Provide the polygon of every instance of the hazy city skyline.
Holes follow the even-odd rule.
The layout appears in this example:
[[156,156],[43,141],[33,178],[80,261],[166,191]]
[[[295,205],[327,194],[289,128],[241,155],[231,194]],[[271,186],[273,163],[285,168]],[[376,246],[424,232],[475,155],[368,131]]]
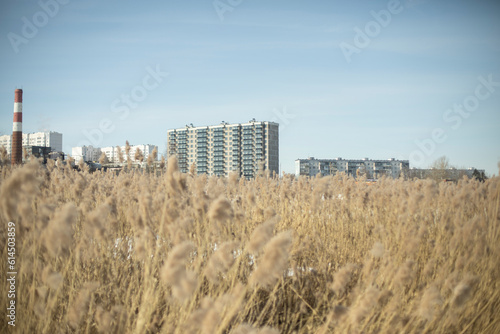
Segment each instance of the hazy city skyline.
[[50,130],[63,133],[63,151],[71,154],[71,147],[87,144],[101,147],[122,145],[126,142],[158,144],[160,153],[164,153],[168,130],[193,122],[196,127],[214,125],[221,122],[244,123],[254,118],[260,121],[274,121],[280,124],[280,161],[283,172],[294,173],[294,159],[312,156],[325,159],[335,158],[410,159],[410,167],[427,167],[439,156],[446,155],[453,166],[484,168],[489,175],[498,174],[497,164],[500,160],[500,5],[495,1],[408,0],[404,1],[263,1],[161,1],[142,2],[43,0],[36,2],[7,0],[0,5],[1,31],[0,134],[12,134],[12,110],[15,88],[23,88],[23,133]]

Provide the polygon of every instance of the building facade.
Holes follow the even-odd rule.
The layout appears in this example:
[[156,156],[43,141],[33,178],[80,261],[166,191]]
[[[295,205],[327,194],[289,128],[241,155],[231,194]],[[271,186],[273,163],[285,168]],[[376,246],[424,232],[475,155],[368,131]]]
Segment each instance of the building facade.
[[35,156],[34,157],[43,159],[43,162],[46,163],[47,159],[48,158],[51,151],[51,147],[39,146],[24,146],[23,149],[23,162],[27,162],[31,156]]
[[[62,133],[61,133],[51,131],[49,132],[22,133],[22,147],[31,146],[46,147],[50,147],[52,151],[62,152],[62,146],[63,141],[62,137]],[[0,137],[0,146],[4,146],[6,148],[9,155],[11,154],[12,136],[10,135],[4,135]]]
[[223,122],[219,125],[196,127],[191,124],[183,128],[167,130],[167,153],[169,157],[174,155],[178,157],[180,172],[188,172],[193,165],[196,174],[204,174],[220,176],[226,176],[233,172],[237,172],[241,176],[248,178],[254,178],[260,166],[265,170],[279,174],[279,124],[274,122],[260,121],[254,119],[247,123],[231,124]]
[[[147,161],[148,158],[155,148],[158,153],[158,146],[153,145],[149,144],[145,144],[143,145],[130,145],[129,157],[133,161],[135,161],[135,155],[138,148],[141,153],[143,157],[143,161]],[[99,149],[105,153],[107,157],[109,162],[115,162],[113,163],[119,162],[119,154],[117,146],[110,147],[106,147]],[[127,158],[125,150],[125,146],[119,146],[122,153],[123,158],[126,162]]]
[[74,162],[79,163],[83,158],[83,161],[88,162],[98,161],[101,154],[101,149],[99,148],[95,148],[92,146],[82,146],[78,147],[74,147],[72,148],[71,157],[76,161]]
[[7,151],[10,157],[11,151],[12,139],[12,135],[3,135],[1,136],[0,137],[0,146],[3,146]]
[[51,147],[51,152],[62,152],[63,142],[61,133],[55,132],[49,131],[51,132],[39,132],[33,133],[23,134],[23,146],[38,146]]
[[[109,162],[114,163],[119,163],[119,156],[117,146],[105,147],[102,148],[90,146],[81,146],[79,147],[73,147],[71,156],[78,163],[82,159],[87,162],[95,162],[99,161],[100,157],[104,152],[107,157]],[[142,154],[144,158],[145,162],[156,147],[157,152],[158,151],[158,147],[154,145],[148,144],[143,145],[130,145],[130,149],[129,156],[132,161],[135,161],[135,154],[138,148]],[[124,161],[127,161],[127,157],[125,151],[125,146],[120,146]]]
[[461,179],[465,176],[470,179],[471,178],[485,178],[485,169],[477,169],[473,167],[465,169],[459,169],[451,167],[446,169],[429,169],[413,168],[408,170],[406,175],[408,179],[420,179],[431,178],[437,180],[444,180],[457,181]]
[[340,158],[332,159],[316,159],[312,157],[307,159],[297,159],[295,162],[295,172],[296,176],[304,175],[307,176],[315,176],[320,173],[323,176],[330,175],[334,175],[338,173],[343,173],[355,177],[362,175],[366,176],[369,179],[377,179],[383,176],[387,176],[395,178],[399,177],[409,169],[409,160],[397,160],[392,158],[387,160],[373,160],[366,158],[358,160],[352,159],[344,159]]

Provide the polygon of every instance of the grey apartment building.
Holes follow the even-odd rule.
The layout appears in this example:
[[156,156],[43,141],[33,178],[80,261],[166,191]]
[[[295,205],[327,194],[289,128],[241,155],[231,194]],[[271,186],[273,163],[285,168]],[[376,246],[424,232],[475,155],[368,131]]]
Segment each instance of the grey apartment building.
[[396,178],[409,169],[409,160],[397,160],[392,158],[385,160],[372,160],[367,158],[361,159],[344,159],[340,158],[332,159],[316,159],[312,157],[307,159],[297,159],[295,162],[295,172],[296,176],[304,175],[307,176],[314,176],[319,173],[324,176],[327,175],[334,175],[339,172],[355,177],[360,174],[370,178],[376,179],[382,176],[387,176]]
[[238,172],[240,176],[251,178],[255,176],[260,163],[265,170],[279,174],[279,124],[274,122],[258,121],[254,119],[247,123],[231,124],[224,122],[218,125],[194,127],[192,124],[182,128],[167,130],[167,156],[177,155],[181,172],[188,172],[193,164],[197,174],[205,173],[209,175],[226,176],[231,172]]

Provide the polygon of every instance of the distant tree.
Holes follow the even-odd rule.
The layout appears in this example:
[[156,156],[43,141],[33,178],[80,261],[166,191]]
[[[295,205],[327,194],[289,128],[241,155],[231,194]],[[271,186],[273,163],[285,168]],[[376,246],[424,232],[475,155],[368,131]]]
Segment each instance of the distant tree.
[[438,158],[431,164],[432,169],[433,168],[438,169],[447,169],[451,167],[449,160],[446,156],[442,156]]
[[448,170],[452,167],[449,162],[449,159],[445,156],[441,156],[432,163],[430,167],[432,170],[429,176],[433,179],[437,181],[447,179],[449,175],[449,171]]
[[484,182],[487,178],[484,172],[480,172],[476,169],[474,169],[472,176],[472,177],[481,182]]

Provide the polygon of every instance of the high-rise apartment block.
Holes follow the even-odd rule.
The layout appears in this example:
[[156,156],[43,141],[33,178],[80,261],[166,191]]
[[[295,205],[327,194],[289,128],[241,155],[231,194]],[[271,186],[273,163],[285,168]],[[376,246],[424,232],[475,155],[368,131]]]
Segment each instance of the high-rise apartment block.
[[387,160],[372,160],[367,158],[358,160],[337,158],[338,159],[316,159],[312,157],[307,159],[297,159],[295,162],[296,176],[304,175],[307,176],[314,176],[319,173],[324,176],[329,175],[334,175],[340,172],[355,177],[360,175],[364,175],[368,178],[376,179],[382,176],[387,176],[395,178],[399,177],[401,173],[409,169],[409,160],[397,160],[392,158]]
[[247,123],[233,124],[223,122],[219,125],[194,127],[192,124],[182,128],[167,130],[168,141],[167,150],[167,156],[177,155],[181,172],[188,172],[193,165],[196,173],[220,176],[227,176],[231,172],[238,172],[240,176],[251,178],[255,176],[260,164],[264,170],[279,174],[279,124],[274,122],[260,121],[254,119]]

